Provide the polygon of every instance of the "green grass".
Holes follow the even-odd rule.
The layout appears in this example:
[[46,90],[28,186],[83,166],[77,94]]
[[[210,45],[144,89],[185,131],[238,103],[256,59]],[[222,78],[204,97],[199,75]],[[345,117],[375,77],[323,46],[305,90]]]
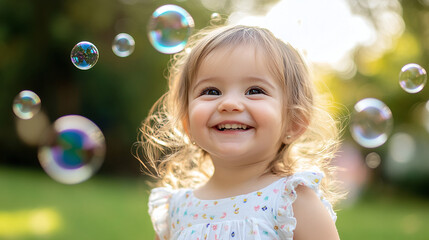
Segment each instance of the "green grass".
[[[147,213],[147,199],[148,191],[142,180],[134,179],[119,179],[96,176],[83,183],[75,185],[66,185],[55,182],[41,170],[20,170],[9,168],[0,168],[0,239],[128,239],[154,239],[154,235],[149,217]],[[37,235],[37,227],[47,230]],[[12,228],[16,230],[11,232]]]
[[419,198],[411,194],[401,193],[383,193],[378,192],[369,194],[351,207],[338,211],[337,227],[342,239],[352,240],[371,239],[387,239],[391,240],[402,239],[411,239],[415,240],[424,239],[429,239],[429,203],[428,199]]
[[[65,185],[55,182],[41,170],[26,170],[0,167],[0,239],[59,239],[64,240],[71,239],[153,239],[154,235],[149,217],[147,213],[147,203],[148,189],[141,179],[129,179],[106,177],[97,175],[83,183],[75,185]],[[429,200],[409,196],[409,194],[378,194],[366,194],[366,196],[354,205],[338,211],[337,227],[342,239],[351,240],[390,239],[428,239],[429,233]],[[45,230],[37,234],[38,229]]]

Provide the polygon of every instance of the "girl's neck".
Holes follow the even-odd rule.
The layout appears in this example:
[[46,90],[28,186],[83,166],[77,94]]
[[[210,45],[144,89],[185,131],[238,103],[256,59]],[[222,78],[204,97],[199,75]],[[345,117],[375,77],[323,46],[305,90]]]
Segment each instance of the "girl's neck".
[[207,183],[193,192],[199,199],[217,199],[235,196],[252,192],[267,186],[280,178],[280,177],[266,171],[268,163],[264,161],[240,166],[224,166],[221,164],[217,164],[214,160],[215,170],[213,175]]

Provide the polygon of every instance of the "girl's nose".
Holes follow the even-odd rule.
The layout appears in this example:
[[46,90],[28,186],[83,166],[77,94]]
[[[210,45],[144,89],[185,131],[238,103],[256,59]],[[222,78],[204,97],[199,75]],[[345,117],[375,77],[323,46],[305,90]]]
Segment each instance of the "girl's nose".
[[221,103],[218,106],[218,111],[221,112],[241,112],[244,110],[244,106],[243,105],[239,99],[235,97],[229,97],[225,96]]

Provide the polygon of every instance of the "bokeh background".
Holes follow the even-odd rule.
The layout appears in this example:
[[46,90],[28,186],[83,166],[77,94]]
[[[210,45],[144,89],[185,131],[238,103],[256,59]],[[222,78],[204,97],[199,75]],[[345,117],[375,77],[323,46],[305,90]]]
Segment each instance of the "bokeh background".
[[[140,124],[153,104],[167,89],[166,68],[171,55],[161,54],[152,47],[147,36],[147,25],[152,13],[157,7],[167,4],[176,4],[186,9],[194,17],[196,31],[212,24],[251,24],[269,28],[279,37],[293,45],[304,54],[311,64],[318,86],[333,99],[332,112],[344,125],[344,140],[342,148],[334,162],[343,170],[337,173],[350,195],[337,206],[338,214],[337,227],[342,239],[427,239],[429,235],[429,106],[429,87],[414,95],[406,92],[398,85],[398,75],[403,65],[413,62],[429,69],[429,0],[333,0],[329,1],[311,0],[169,0],[70,0],[58,1],[48,0],[30,1],[0,0],[0,239],[153,239],[154,235],[147,212],[148,180],[132,153]],[[72,114],[82,115],[93,121],[102,131],[106,139],[106,158],[99,171],[90,179],[77,185],[67,185],[56,182],[43,171],[37,157],[38,143],[33,141],[41,134],[38,124]],[[394,122],[393,129],[385,145],[370,149],[359,146],[351,137],[348,126],[355,102],[368,97],[380,99],[392,110]],[[26,89],[36,92],[42,100],[42,110],[35,118],[24,123],[12,113],[13,100],[19,92]],[[100,52],[98,63],[91,70],[81,71],[70,62],[70,52],[74,45],[84,40],[94,43]],[[117,33],[129,33],[136,40],[135,51],[129,57],[120,58],[112,52],[112,42]],[[221,14],[222,20],[210,19],[213,13]]]

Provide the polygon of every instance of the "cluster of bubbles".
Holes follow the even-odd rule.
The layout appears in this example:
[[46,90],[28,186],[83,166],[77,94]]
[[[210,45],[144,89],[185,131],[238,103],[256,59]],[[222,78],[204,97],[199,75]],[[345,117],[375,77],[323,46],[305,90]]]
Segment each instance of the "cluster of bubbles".
[[[392,113],[388,106],[380,100],[373,98],[367,98],[359,101],[355,104],[350,123],[350,131],[353,139],[360,145],[366,148],[375,148],[384,144],[388,139],[392,131],[393,123]],[[427,79],[427,74],[425,69],[419,65],[414,63],[404,65],[399,74],[399,85],[405,92],[413,94],[420,92],[425,86]],[[401,134],[394,134],[390,142],[389,150],[396,161],[409,161],[414,150],[413,139],[407,135]],[[373,151],[364,158],[369,168],[375,168],[379,166],[381,162],[381,157]],[[408,152],[403,150],[403,146],[407,146]]]
[[[86,180],[92,176],[100,167],[104,161],[105,149],[105,140],[102,132],[93,122],[84,117],[76,115],[71,115],[59,118],[49,127],[35,131],[40,136],[32,136],[31,139],[23,138],[27,143],[39,146],[39,151],[38,158],[41,165],[45,172],[55,180],[62,183],[69,184],[75,184]],[[41,101],[38,95],[32,91],[28,90],[23,90],[15,97],[12,108],[16,116],[21,120],[28,122],[36,116],[40,115]],[[31,126],[31,130],[40,126],[22,125],[22,122],[18,121],[17,131],[29,131],[28,126]],[[35,121],[40,124],[40,121]]]
[[[148,38],[153,47],[158,51],[165,54],[172,54],[182,51],[185,47],[194,27],[194,21],[191,15],[184,9],[176,5],[168,4],[170,5],[164,5],[156,9],[149,20],[148,27]],[[95,66],[99,57],[99,52],[95,45],[87,41],[83,41],[76,44],[71,51],[71,60],[74,66],[81,70],[88,70]],[[135,46],[135,42],[133,37],[126,33],[119,33],[114,39],[112,45],[112,50],[114,54],[120,57],[127,57],[133,53]],[[219,13],[213,13],[210,20],[218,22],[222,19]]]
[[[73,115],[75,116],[64,116],[55,121],[52,126],[41,130],[45,131],[35,131],[44,137],[39,136],[31,137],[39,140],[44,138],[43,142],[28,142],[39,146],[39,151],[38,158],[41,165],[47,174],[59,182],[67,184],[75,184],[86,180],[94,174],[99,168],[104,160],[105,148],[105,142],[104,137],[101,131],[93,122],[81,116]],[[28,121],[38,114],[40,107],[40,98],[33,92],[27,90],[18,94],[14,101],[13,108],[15,114],[19,119]],[[22,107],[23,100],[26,107]],[[23,126],[19,124],[18,128]]]
[[[39,113],[41,106],[41,101],[38,95],[32,91],[26,90],[19,93],[14,99],[12,108],[14,113],[18,118],[17,127],[19,133],[36,127],[38,131],[33,131],[37,136],[23,139],[26,143],[39,146],[38,157],[40,163],[45,172],[55,180],[65,184],[75,184],[87,180],[100,168],[104,160],[106,146],[103,132],[90,120],[80,115],[70,115],[59,118],[51,126],[45,115]],[[148,29],[148,38],[155,49],[164,54],[171,54],[182,51],[185,47],[194,27],[194,21],[191,15],[181,7],[174,5],[165,5],[156,9],[149,20]],[[99,58],[99,51],[93,43],[86,41],[81,41],[72,48],[70,55],[71,61],[75,67],[81,70],[88,70],[95,66]],[[112,43],[112,52],[119,57],[129,57],[135,49],[135,42],[133,37],[126,33],[117,34]],[[215,12],[211,17],[212,21],[221,21],[221,16]],[[28,121],[38,114],[42,117],[32,122]],[[41,122],[46,123],[38,127],[33,125]]]

